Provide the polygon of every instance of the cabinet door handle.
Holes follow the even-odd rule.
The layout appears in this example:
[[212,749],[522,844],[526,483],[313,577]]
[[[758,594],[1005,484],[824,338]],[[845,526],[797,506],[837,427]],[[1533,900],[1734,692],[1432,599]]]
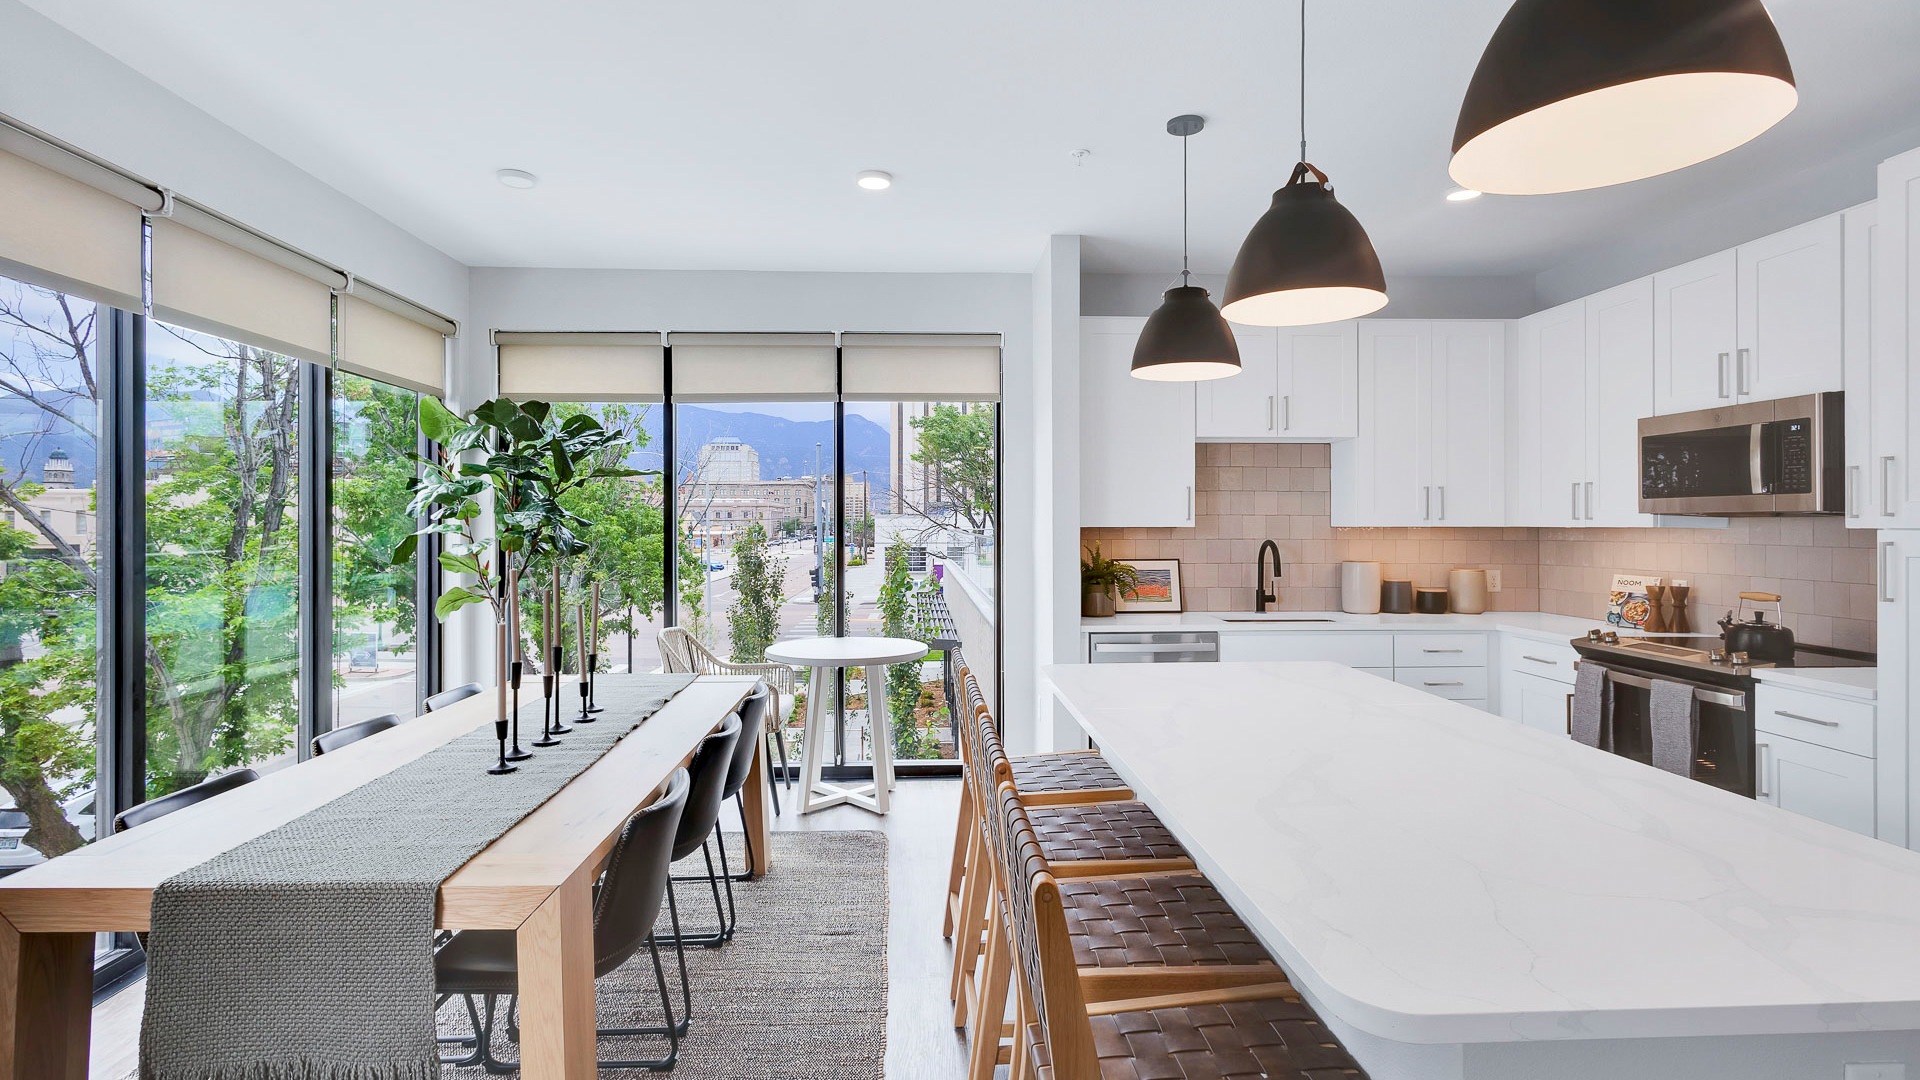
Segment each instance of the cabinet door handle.
[[1558,666],[1558,662],[1551,659],[1536,657],[1531,655],[1523,654],[1522,659],[1532,662],[1549,666]]
[[1812,717],[1782,710],[1774,710],[1775,715],[1830,728],[1837,728],[1841,726],[1839,722]]
[[1459,654],[1463,652],[1463,649],[1455,648],[1422,648],[1422,652],[1428,654]]
[[1893,560],[1888,556],[1892,555],[1896,542],[1888,542],[1880,543],[1880,565],[1879,569],[1880,587],[1879,599],[1883,602],[1892,603],[1895,599],[1892,587],[1892,568]]
[[1422,685],[1430,687],[1456,687],[1465,685],[1460,681],[1442,681],[1424,680]]
[[1270,432],[1275,430],[1276,417],[1274,396],[1269,395],[1267,399],[1267,426]]
[[1439,494],[1437,519],[1444,521],[1446,516],[1445,509],[1445,489],[1444,485],[1440,485],[1436,489]]
[[1281,426],[1282,430],[1290,431],[1291,427],[1290,418],[1290,395],[1284,395],[1281,400],[1282,404],[1282,421]]
[[1431,520],[1432,516],[1432,490],[1431,486],[1423,486],[1423,520]]
[[1593,520],[1593,490],[1594,486],[1593,482],[1589,481],[1584,484],[1585,494],[1585,520],[1589,521]]
[[1738,395],[1743,396],[1749,394],[1748,379],[1748,369],[1751,350],[1747,348],[1742,348],[1737,350],[1735,369],[1736,377],[1736,390]]
[[1880,458],[1881,473],[1882,503],[1881,514],[1885,517],[1892,517],[1896,516],[1895,500],[1892,491],[1892,480],[1893,468],[1896,458],[1892,454]]
[[1576,521],[1580,520],[1580,483],[1576,481],[1570,484],[1570,496],[1571,500],[1570,515],[1572,520]]
[[1190,484],[1186,489],[1186,519],[1190,524],[1194,519],[1194,488]]
[[1760,798],[1770,797],[1772,792],[1767,782],[1768,778],[1768,767],[1771,747],[1769,743],[1760,742],[1756,744],[1756,776],[1758,789],[1757,794]]
[[1728,367],[1729,353],[1722,352],[1717,355],[1717,398],[1729,398],[1727,386],[1728,382]]
[[1861,467],[1857,465],[1849,465],[1847,469],[1848,480],[1845,493],[1845,516],[1850,519],[1856,519],[1860,517],[1858,501],[1858,491]]

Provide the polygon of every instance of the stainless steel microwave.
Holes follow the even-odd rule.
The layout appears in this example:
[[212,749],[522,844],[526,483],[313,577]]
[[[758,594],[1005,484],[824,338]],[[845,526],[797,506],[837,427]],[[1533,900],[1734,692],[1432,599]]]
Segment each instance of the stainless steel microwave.
[[1844,513],[1844,394],[1829,392],[1642,419],[1639,423],[1639,510],[1643,513],[1687,515],[1736,516]]

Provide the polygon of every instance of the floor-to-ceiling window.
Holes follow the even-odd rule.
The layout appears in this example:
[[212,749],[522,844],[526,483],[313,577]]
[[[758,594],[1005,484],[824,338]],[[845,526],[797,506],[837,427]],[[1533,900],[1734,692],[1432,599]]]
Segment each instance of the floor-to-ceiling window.
[[147,615],[146,794],[149,798],[238,766],[272,767],[292,761],[298,713],[298,490],[299,360],[255,346],[155,321],[148,332],[145,466]]
[[100,472],[100,394],[106,375],[98,349],[105,313],[90,300],[0,277],[0,801],[0,875],[6,875],[95,840],[95,765],[96,759],[98,538],[106,524],[98,519],[94,488]]
[[422,628],[417,617],[417,565],[391,565],[389,555],[418,525],[407,511],[415,468],[411,457],[419,440],[417,392],[341,371],[332,373],[332,466],[330,475],[332,620],[331,723],[336,728],[385,714],[414,715],[421,692]]

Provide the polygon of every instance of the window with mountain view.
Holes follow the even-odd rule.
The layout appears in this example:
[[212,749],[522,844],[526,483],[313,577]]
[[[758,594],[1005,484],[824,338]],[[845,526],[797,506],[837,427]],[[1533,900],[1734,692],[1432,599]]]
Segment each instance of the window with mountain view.
[[86,300],[0,277],[0,790],[0,876],[81,846],[95,839],[96,682],[96,604],[100,523],[95,519],[101,374],[98,346],[105,310]]

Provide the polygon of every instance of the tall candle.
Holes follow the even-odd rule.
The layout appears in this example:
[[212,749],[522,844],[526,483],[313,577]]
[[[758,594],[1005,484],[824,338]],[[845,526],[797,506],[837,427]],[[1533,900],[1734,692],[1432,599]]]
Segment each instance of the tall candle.
[[579,670],[579,683],[584,684],[588,681],[587,660],[588,653],[587,636],[587,610],[585,602],[578,605],[578,615],[577,666]]
[[504,723],[507,718],[508,706],[509,664],[508,627],[504,624],[496,624],[496,654],[497,710],[496,721]]
[[509,563],[507,582],[507,622],[509,627],[510,653],[510,661],[520,661],[523,657],[521,637],[520,600],[518,580],[518,570]]
[[[552,568],[553,630],[551,641],[550,655],[562,648],[561,635],[564,615],[563,606],[564,595],[561,582],[561,571],[556,554]],[[555,677],[561,673],[559,669],[560,665],[555,664]]]

